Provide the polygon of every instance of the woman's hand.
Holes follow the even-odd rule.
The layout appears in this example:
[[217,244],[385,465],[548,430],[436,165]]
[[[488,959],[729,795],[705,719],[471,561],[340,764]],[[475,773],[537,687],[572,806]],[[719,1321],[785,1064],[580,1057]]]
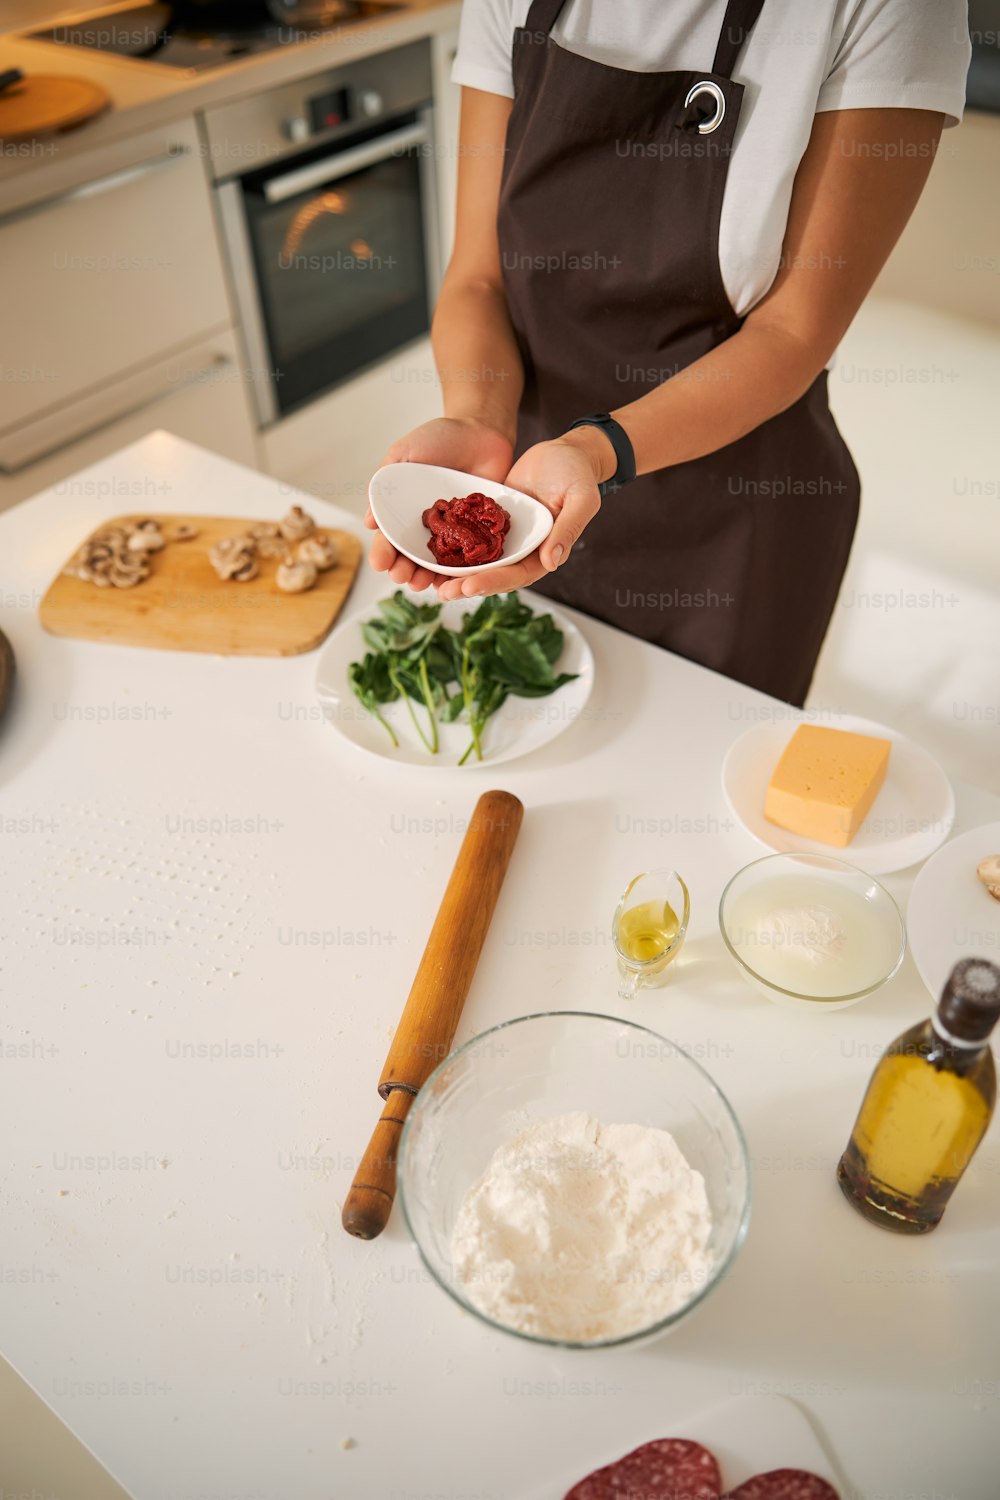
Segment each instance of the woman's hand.
[[596,428],[578,428],[557,439],[536,444],[525,452],[505,477],[505,484],[537,497],[555,516],[552,529],[540,548],[519,563],[482,572],[472,572],[461,578],[437,578],[437,590],[442,599],[494,594],[527,587],[564,562],[584,529],[599,511],[601,500],[598,483],[613,472],[617,461],[609,441]]
[[[503,433],[474,418],[450,418],[445,417],[426,422],[390,446],[383,460],[384,464],[400,462],[417,462],[454,468],[502,483],[507,474],[513,455],[513,445]],[[369,507],[365,516],[365,525],[376,532],[369,557],[370,564],[377,571],[387,572],[392,581],[416,591],[424,590],[439,577],[400,554],[378,529]]]

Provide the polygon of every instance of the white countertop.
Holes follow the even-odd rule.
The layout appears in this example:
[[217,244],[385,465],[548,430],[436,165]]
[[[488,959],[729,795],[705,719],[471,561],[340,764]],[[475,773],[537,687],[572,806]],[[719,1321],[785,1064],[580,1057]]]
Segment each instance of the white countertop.
[[103,87],[111,97],[111,108],[81,127],[34,142],[0,144],[0,212],[13,211],[48,189],[45,185],[61,167],[70,175],[76,162],[84,176],[86,156],[104,145],[127,141],[136,133],[335,67],[456,28],[461,8],[457,0],[401,0],[400,7],[381,16],[317,33],[305,41],[201,71],[186,70],[119,57],[81,47],[31,40],[23,35],[0,35],[0,56],[4,68],[19,67],[25,73],[82,76]]
[[[727,877],[761,850],[727,818],[718,783],[724,749],[749,724],[787,711],[761,695],[586,619],[598,669],[590,713],[551,745],[495,775],[411,770],[363,758],[325,725],[311,690],[317,656],[262,661],[140,651],[46,637],[35,616],[46,583],[91,525],[138,506],[276,518],[292,499],[287,488],[159,433],[0,517],[0,623],[16,650],[20,684],[0,737],[0,824],[4,865],[0,1216],[2,1220],[1,1351],[138,1500],[430,1500],[515,1500],[574,1462],[581,1473],[654,1436],[681,1435],[699,1410],[739,1395],[791,1395],[807,1409],[846,1474],[845,1498],[990,1500],[997,1466],[998,1146],[994,1127],[936,1233],[912,1240],[878,1231],[845,1205],[832,1175],[879,1049],[931,1007],[910,959],[886,989],[856,1008],[817,1017],[775,1008],[746,988],[723,951],[714,913]],[[748,1135],[756,1180],[750,1237],[729,1278],[675,1335],[640,1351],[559,1357],[493,1334],[458,1312],[422,1270],[397,1211],[382,1238],[364,1245],[340,1230],[339,1206],[379,1111],[378,1073],[475,797],[490,783],[513,789],[527,806],[524,825],[458,1037],[535,1009],[582,1008],[621,1013],[606,933],[619,891],[640,868],[673,863],[692,887],[691,936],[670,986],[636,1001],[627,1014],[687,1046],[727,1092]],[[959,784],[957,832],[1000,816],[1000,800]],[[370,604],[386,585],[364,568],[347,610]],[[358,524],[319,500],[310,506],[328,524]],[[909,874],[885,882],[905,900]]]

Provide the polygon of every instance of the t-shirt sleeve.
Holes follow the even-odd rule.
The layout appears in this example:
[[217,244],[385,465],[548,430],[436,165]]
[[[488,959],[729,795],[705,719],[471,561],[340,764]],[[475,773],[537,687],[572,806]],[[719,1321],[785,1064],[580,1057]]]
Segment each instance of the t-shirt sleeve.
[[946,126],[958,124],[964,108],[966,79],[971,55],[967,0],[853,0],[844,5],[847,23],[833,54],[830,69],[819,93],[817,112],[859,108],[910,108],[943,112]]
[[451,75],[453,83],[512,98],[514,93],[511,66],[511,54],[515,21],[513,0],[463,0],[460,22],[458,47]]

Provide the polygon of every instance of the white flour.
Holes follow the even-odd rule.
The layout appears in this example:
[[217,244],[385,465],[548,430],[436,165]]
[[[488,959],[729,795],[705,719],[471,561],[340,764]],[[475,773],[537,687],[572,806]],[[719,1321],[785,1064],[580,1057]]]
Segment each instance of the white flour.
[[465,1196],[455,1224],[451,1249],[456,1276],[469,1300],[486,1315],[519,1331],[576,1342],[616,1337],[651,1325],[688,1301],[704,1283],[713,1264],[707,1248],[711,1224],[703,1177],[690,1167],[669,1132],[635,1125],[606,1125],[580,1111],[535,1124],[496,1151],[483,1178]]
[[754,939],[759,946],[786,952],[803,959],[811,966],[817,967],[844,953],[848,935],[836,913],[826,906],[813,905],[798,907],[778,907],[762,916],[753,930]]

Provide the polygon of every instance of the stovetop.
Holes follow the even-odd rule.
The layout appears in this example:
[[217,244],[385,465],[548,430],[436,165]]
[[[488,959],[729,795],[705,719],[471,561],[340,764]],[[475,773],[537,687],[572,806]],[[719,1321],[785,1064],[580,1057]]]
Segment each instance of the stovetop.
[[245,3],[238,16],[233,5],[193,7],[184,4],[152,3],[93,15],[86,19],[58,24],[28,34],[33,39],[73,46],[176,69],[207,70],[314,38],[322,31],[396,11],[402,6],[389,0],[340,0],[339,4],[328,3],[323,9],[329,18],[324,24],[291,26],[270,20],[265,4]]

